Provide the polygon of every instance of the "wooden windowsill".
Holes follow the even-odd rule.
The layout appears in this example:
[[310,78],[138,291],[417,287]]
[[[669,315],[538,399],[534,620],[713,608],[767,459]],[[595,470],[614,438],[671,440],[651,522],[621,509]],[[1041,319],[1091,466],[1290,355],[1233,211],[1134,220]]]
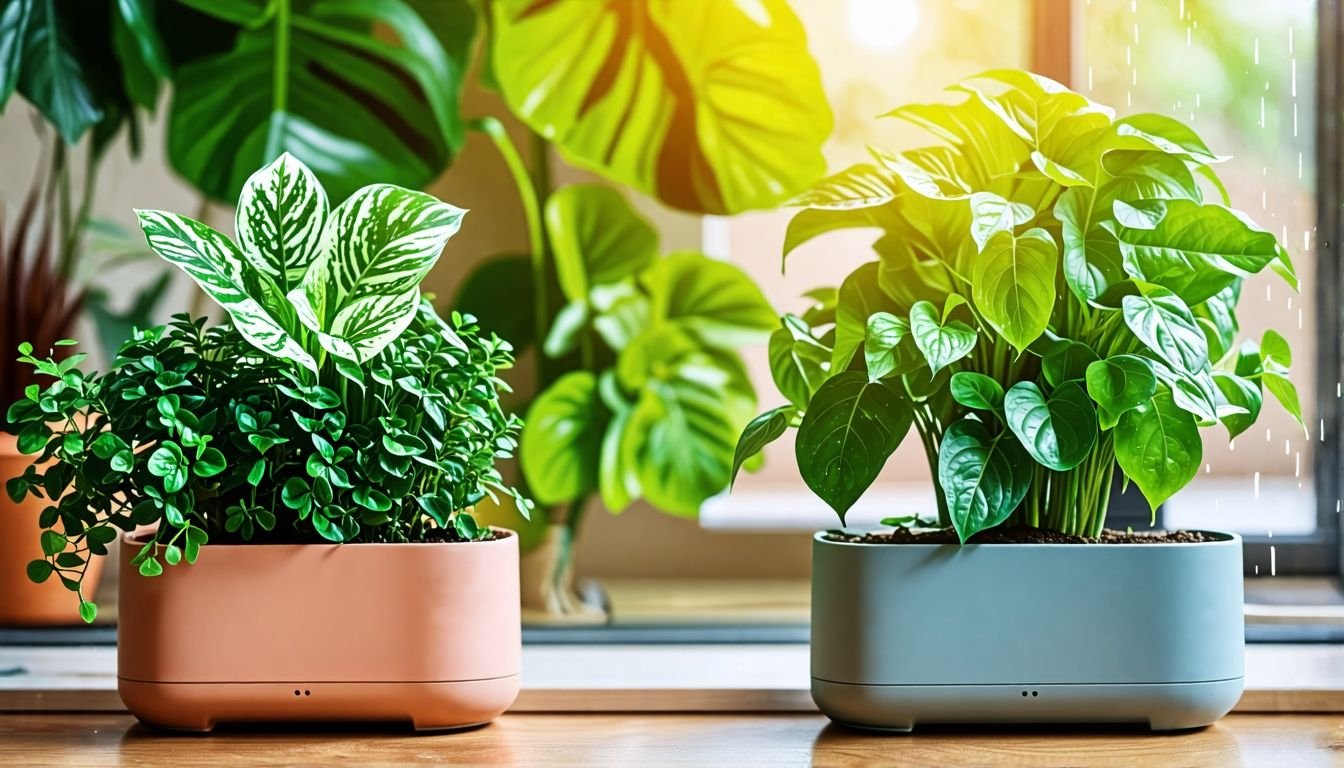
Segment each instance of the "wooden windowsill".
[[[523,689],[512,711],[521,713],[634,712],[816,712],[809,693],[808,652],[806,645],[526,645],[523,654]],[[0,647],[0,712],[65,711],[125,711],[116,693],[114,647],[58,648]],[[1247,651],[1247,688],[1236,712],[1305,712],[1344,713],[1344,645],[1249,645]]]

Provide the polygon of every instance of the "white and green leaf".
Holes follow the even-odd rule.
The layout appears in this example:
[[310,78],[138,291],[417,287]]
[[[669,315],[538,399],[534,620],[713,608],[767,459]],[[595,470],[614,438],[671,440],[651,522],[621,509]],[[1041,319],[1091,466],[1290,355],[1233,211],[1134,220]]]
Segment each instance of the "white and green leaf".
[[287,152],[254,174],[244,184],[238,201],[235,224],[238,243],[247,261],[270,278],[285,292],[299,285],[310,266],[318,257],[329,215],[329,206],[325,191],[309,168]]

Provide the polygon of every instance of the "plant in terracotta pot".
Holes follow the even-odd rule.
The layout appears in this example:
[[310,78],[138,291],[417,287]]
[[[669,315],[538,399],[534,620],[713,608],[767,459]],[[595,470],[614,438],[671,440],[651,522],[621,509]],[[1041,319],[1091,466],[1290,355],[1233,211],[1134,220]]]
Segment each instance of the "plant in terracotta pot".
[[[494,463],[514,451],[519,422],[499,407],[500,372],[512,364],[511,347],[463,314],[440,318],[417,288],[465,213],[428,195],[389,185],[367,186],[333,209],[311,171],[286,154],[247,180],[238,206],[236,243],[199,222],[159,210],[137,212],[150,247],[183,270],[228,313],[229,323],[213,327],[187,317],[134,334],[105,375],[83,374],[75,357],[57,361],[25,344],[21,358],[51,383],[31,386],[9,410],[21,448],[38,462],[6,485],[10,496],[60,499],[42,512],[44,558],[27,565],[32,580],[58,579],[76,593],[88,562],[120,544],[123,562],[137,571],[120,581],[119,690],[130,711],[150,724],[201,731],[230,720],[354,719],[411,721],[418,729],[459,726],[491,720],[516,696],[520,645],[516,535],[477,524],[470,508],[488,494],[511,496],[525,514],[529,504],[502,482]],[[97,608],[81,593],[80,612],[91,621]]]
[[[640,500],[668,514],[694,518],[704,500],[728,487],[734,437],[756,408],[737,350],[745,343],[767,338],[775,315],[750,277],[734,266],[690,251],[659,256],[657,234],[616,189],[594,184],[553,187],[547,154],[552,147],[567,162],[684,212],[724,215],[773,206],[805,189],[825,173],[821,147],[832,129],[831,115],[801,23],[783,0],[744,5],[711,0],[566,3],[525,0],[489,4],[489,57],[481,69],[513,113],[537,135],[530,170],[497,122],[481,121],[513,169],[529,225],[529,252],[490,258],[462,284],[457,302],[501,328],[510,327],[519,350],[536,349],[535,379],[519,458],[523,480],[550,538],[528,560],[544,564],[531,606],[555,614],[591,613],[572,588],[574,541],[585,510],[599,505],[616,514]],[[715,45],[699,45],[707,28],[715,31]]]
[[1244,278],[1271,268],[1297,287],[1288,254],[1272,235],[1229,206],[1214,168],[1221,161],[1188,126],[1158,114],[1123,117],[1041,76],[994,70],[955,85],[962,102],[899,107],[888,115],[929,129],[942,143],[896,154],[875,151],[875,161],[830,177],[802,198],[785,250],[826,231],[860,226],[877,229],[876,260],[861,266],[800,316],[786,315],[770,349],[773,375],[788,404],[757,417],[740,437],[736,463],[795,426],[799,474],[842,519],[913,425],[937,482],[937,510],[893,510],[889,532],[816,534],[814,545],[812,670],[814,699],[832,718],[857,725],[897,729],[936,721],[1134,721],[1165,729],[1208,724],[1232,707],[1242,688],[1241,549],[1236,535],[1197,531],[1133,535],[1104,529],[1111,479],[1117,469],[1155,508],[1193,479],[1201,464],[1201,427],[1221,424],[1233,438],[1255,422],[1267,391],[1301,421],[1286,342],[1275,332],[1238,344],[1235,309]]

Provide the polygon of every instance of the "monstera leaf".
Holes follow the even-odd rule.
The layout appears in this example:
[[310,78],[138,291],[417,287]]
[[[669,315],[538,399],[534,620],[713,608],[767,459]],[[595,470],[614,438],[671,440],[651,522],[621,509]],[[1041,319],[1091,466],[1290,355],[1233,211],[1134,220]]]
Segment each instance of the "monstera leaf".
[[[249,13],[252,3],[190,3],[195,7],[224,21],[241,24],[232,51],[192,61],[179,69],[169,123],[169,159],[176,170],[212,199],[232,200],[252,170],[287,150],[310,166],[335,200],[342,200],[366,183],[381,182],[421,188],[449,164],[464,140],[464,126],[457,109],[471,34],[436,34],[412,4],[398,0],[325,0],[292,8],[289,2],[273,3]],[[436,22],[470,31],[476,21],[467,0],[444,0],[455,12],[435,11]],[[394,43],[374,28],[395,34]]]
[[248,179],[238,205],[237,223],[240,245],[202,223],[164,211],[136,211],[150,247],[166,260],[180,267],[229,314],[237,331],[261,351],[317,373],[322,350],[354,363],[366,363],[400,335],[413,319],[420,301],[419,282],[434,264],[448,238],[457,231],[464,212],[423,193],[383,184],[365,186],[328,215],[326,194],[306,165],[285,153]]
[[648,193],[676,208],[719,215],[770,206],[799,193],[826,172],[820,146],[833,125],[816,64],[808,54],[803,27],[784,1],[725,2],[721,0],[632,0],[628,2],[553,2],[549,0],[514,0],[492,3],[492,71],[510,107],[526,124],[557,145],[566,159]]

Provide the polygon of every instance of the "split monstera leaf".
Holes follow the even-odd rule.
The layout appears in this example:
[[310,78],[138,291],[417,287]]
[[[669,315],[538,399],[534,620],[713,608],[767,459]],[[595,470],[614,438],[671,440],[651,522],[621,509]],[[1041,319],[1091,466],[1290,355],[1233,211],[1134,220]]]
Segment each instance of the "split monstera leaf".
[[287,152],[245,181],[236,212],[237,243],[201,222],[165,211],[137,210],[140,225],[152,250],[185,272],[229,314],[237,331],[259,350],[317,374],[327,358],[344,374],[356,379],[359,366],[373,358],[404,331],[415,316],[420,299],[419,283],[437,261],[446,241],[457,231],[466,212],[424,193],[379,183],[361,188],[332,211],[322,186],[308,167]]

